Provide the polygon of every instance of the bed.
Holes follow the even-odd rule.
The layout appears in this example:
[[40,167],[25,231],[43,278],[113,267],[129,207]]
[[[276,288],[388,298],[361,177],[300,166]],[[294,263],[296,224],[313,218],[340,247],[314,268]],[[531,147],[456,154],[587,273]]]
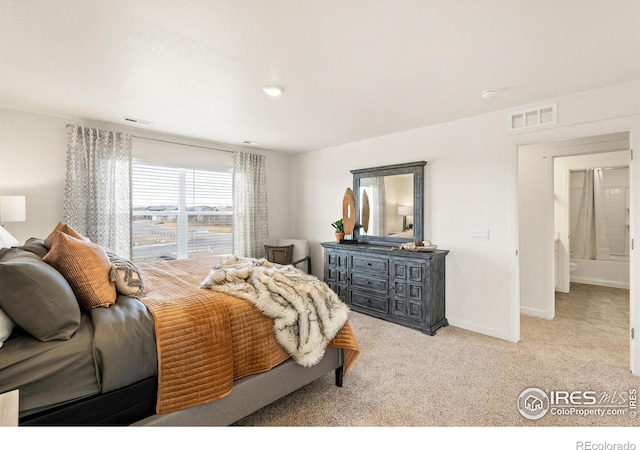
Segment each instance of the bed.
[[[317,343],[316,323],[324,321],[325,311],[295,325],[286,314],[280,316],[264,305],[268,286],[261,291],[237,281],[249,271],[256,271],[270,283],[281,278],[281,300],[304,286],[317,283],[322,293],[327,285],[297,269],[252,259],[212,258],[201,260],[182,260],[136,265],[106,252],[111,269],[106,275],[115,290],[115,299],[108,304],[99,304],[112,294],[86,300],[86,293],[94,295],[106,283],[88,279],[83,287],[74,279],[73,270],[85,270],[86,262],[69,268],[60,265],[61,242],[73,243],[69,251],[73,257],[89,246],[94,251],[97,246],[56,228],[47,239],[30,239],[23,246],[0,250],[0,311],[15,324],[9,336],[0,334],[0,393],[20,389],[20,425],[229,425],[304,385],[334,372],[338,387],[360,352],[347,319]],[[295,333],[306,336],[304,342],[288,342]],[[345,311],[346,305],[335,304],[328,312]]]

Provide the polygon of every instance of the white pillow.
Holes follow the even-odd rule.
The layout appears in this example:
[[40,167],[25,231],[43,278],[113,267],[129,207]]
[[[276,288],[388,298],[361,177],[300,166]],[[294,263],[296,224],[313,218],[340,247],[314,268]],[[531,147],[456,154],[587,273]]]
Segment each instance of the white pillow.
[[0,224],[0,248],[9,248],[15,246],[19,246],[20,244],[18,240],[14,237]]
[[3,345],[4,341],[6,341],[11,334],[15,326],[15,324],[7,314],[0,308],[0,349]]

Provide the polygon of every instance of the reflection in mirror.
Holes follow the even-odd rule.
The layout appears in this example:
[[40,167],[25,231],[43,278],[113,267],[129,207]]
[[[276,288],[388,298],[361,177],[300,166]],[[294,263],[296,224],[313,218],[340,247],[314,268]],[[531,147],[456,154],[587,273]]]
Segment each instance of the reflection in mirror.
[[369,231],[370,211],[370,205],[368,195],[365,189],[364,191],[363,189],[361,199],[362,207],[361,216],[360,214],[361,220],[361,224],[365,234]]
[[424,228],[423,205],[424,183],[424,172],[425,160],[416,162],[362,169],[351,170],[354,176],[354,192],[356,199],[356,212],[359,225],[354,231],[355,237],[363,243],[371,243],[397,245],[403,242],[424,240]]
[[362,236],[384,236],[413,238],[412,224],[413,216],[413,174],[401,174],[360,179],[360,199],[368,198],[366,202],[362,201],[361,217],[365,217],[364,211],[365,207],[369,208],[369,222],[366,231],[363,222]]

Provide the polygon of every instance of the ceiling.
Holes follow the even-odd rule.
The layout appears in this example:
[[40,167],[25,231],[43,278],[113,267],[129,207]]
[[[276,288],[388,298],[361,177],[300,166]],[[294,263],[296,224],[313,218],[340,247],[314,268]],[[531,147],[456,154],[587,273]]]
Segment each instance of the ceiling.
[[[238,145],[247,140],[258,142],[256,147],[287,152],[303,152],[435,124],[595,88],[640,79],[640,0],[116,0],[0,0],[0,107],[129,125],[125,116],[153,122],[147,125],[132,125],[148,130]],[[282,85],[285,94],[275,98],[264,95],[263,85]],[[497,89],[499,94],[487,102],[479,96],[484,89]]]

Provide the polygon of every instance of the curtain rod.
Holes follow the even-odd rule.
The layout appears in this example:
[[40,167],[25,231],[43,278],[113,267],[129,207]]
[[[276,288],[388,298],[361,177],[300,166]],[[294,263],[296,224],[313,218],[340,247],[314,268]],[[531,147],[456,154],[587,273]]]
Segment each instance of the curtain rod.
[[141,139],[159,142],[171,144],[180,145],[211,150],[224,152],[231,153],[235,153],[235,151],[216,148],[203,146],[194,144],[189,144],[181,143],[173,141],[166,140],[135,135],[129,135],[133,138]]
[[[594,168],[594,169],[607,170],[614,170],[623,169],[627,169],[630,167],[625,165],[626,166],[603,167],[605,168],[595,167]],[[578,169],[574,170],[570,170],[570,172],[583,172],[587,170],[588,169]]]
[[[216,148],[204,146],[193,144],[188,144],[172,141],[155,138],[153,138],[129,134],[133,138],[142,139],[171,144],[187,146],[197,148],[202,148],[202,149],[218,151],[230,153],[235,153],[235,151]],[[67,124],[66,127],[76,126],[71,124]]]

